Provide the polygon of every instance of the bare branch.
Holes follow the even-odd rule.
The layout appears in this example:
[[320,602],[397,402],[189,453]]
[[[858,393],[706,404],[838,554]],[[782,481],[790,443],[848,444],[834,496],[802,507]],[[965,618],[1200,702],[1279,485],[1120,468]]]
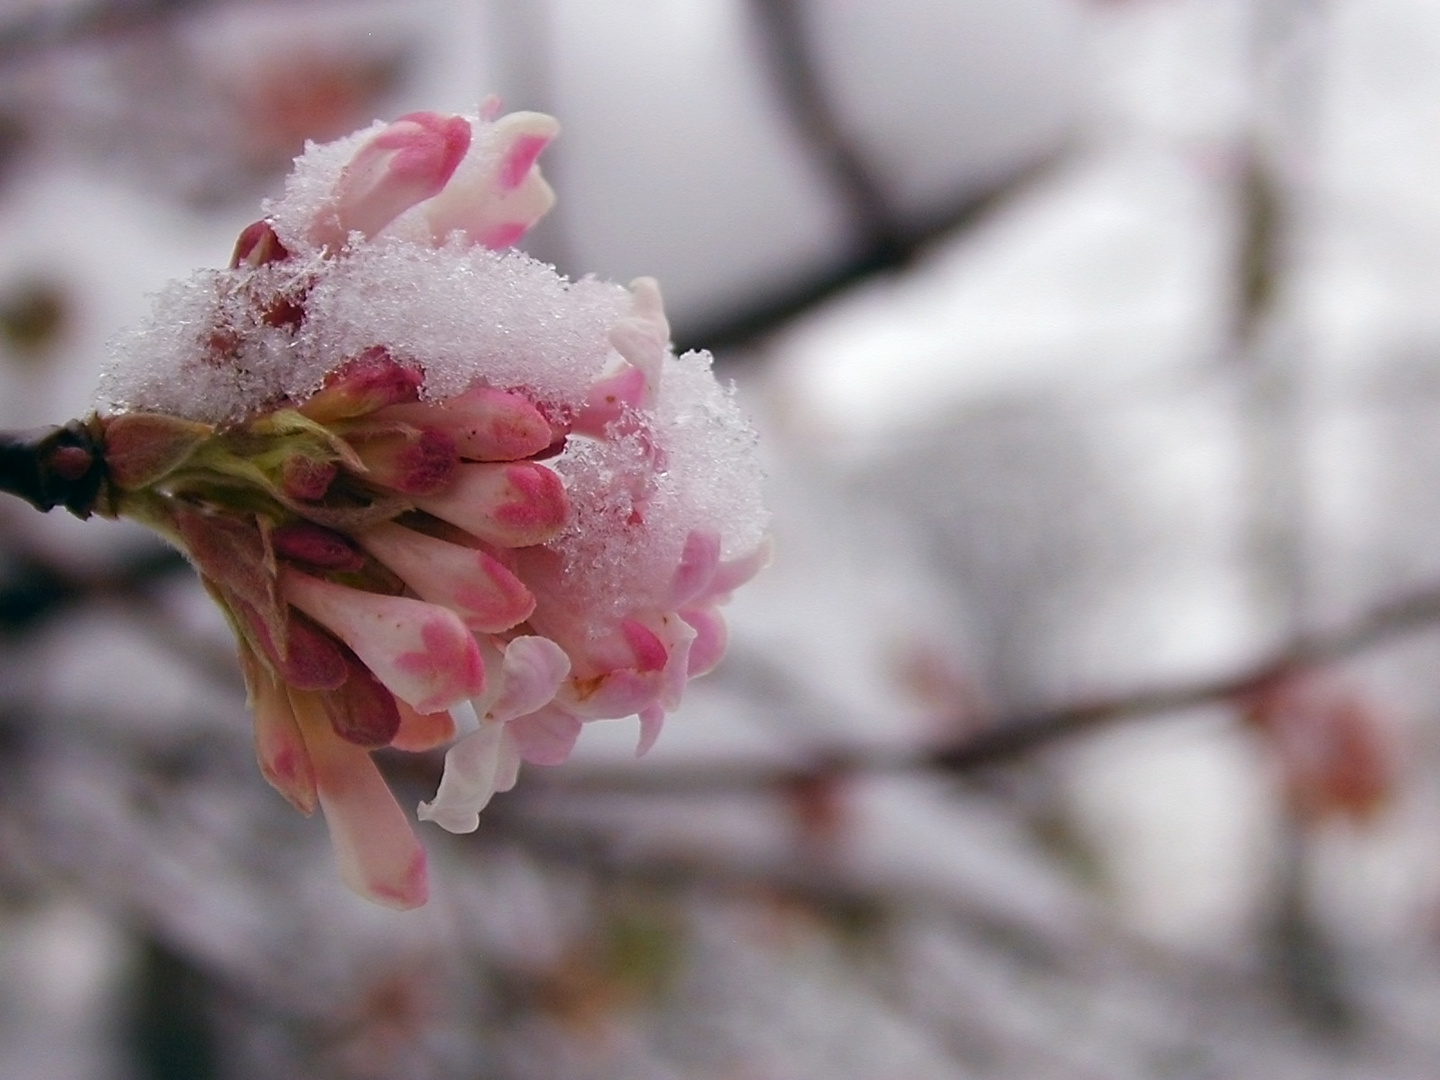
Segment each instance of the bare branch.
[[925,772],[958,775],[1017,758],[1028,752],[1113,723],[1241,700],[1274,679],[1298,669],[1334,663],[1415,631],[1440,626],[1440,585],[1378,606],[1340,630],[1304,637],[1257,665],[1231,675],[1093,699],[1053,710],[999,721],[979,733],[950,746],[916,750],[821,750],[810,763],[795,765],[740,763],[644,769],[570,766],[550,772],[538,787],[564,791],[596,790],[680,794],[787,790],[813,776],[874,775]]

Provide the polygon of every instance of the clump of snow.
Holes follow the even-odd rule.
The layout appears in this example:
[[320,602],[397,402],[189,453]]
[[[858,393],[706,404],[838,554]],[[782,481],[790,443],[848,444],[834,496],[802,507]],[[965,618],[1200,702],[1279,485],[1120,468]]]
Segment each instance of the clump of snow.
[[297,389],[302,395],[312,390],[336,362],[383,344],[398,361],[418,366],[425,374],[424,394],[432,400],[452,396],[480,380],[501,389],[521,388],[537,401],[574,402],[583,400],[591,382],[613,356],[606,332],[628,310],[629,296],[624,287],[587,278],[571,283],[551,267],[513,249],[500,252],[453,242],[439,249],[400,241],[382,241],[362,248],[319,281],[308,297],[306,325],[296,341],[301,355],[318,361]]
[[[444,243],[435,242],[423,218],[423,199],[370,237],[353,232],[343,251],[330,250],[314,238],[313,224],[333,211],[335,192],[349,161],[386,128],[380,123],[333,143],[309,146],[297,162],[281,199],[266,204],[267,220],[289,255],[257,267],[202,271],[158,294],[150,319],[117,339],[101,392],[112,410],[161,412],[210,423],[232,423],[311,396],[345,362],[378,347],[422,375],[422,397],[439,403],[477,384],[519,392],[559,419],[582,409],[596,381],[628,362],[611,341],[617,324],[636,318],[666,336],[657,292],[652,301],[613,283],[586,278],[574,282],[517,249],[492,250],[455,233]],[[623,611],[663,603],[670,577],[654,567],[675,567],[692,532],[719,533],[722,559],[743,556],[761,543],[767,525],[755,437],[730,391],[716,382],[708,353],[678,357],[657,341],[647,403],[614,423],[603,438],[573,437],[553,466],[565,481],[573,513],[566,531],[549,546],[564,560],[567,583],[591,610]],[[493,167],[497,126],[472,117],[474,136],[462,172]]]
[[[479,382],[505,389],[519,388],[539,402],[582,402],[592,380],[615,357],[605,333],[627,311],[629,296],[623,287],[589,278],[571,282],[547,265],[513,249],[501,252],[453,243],[437,249],[387,238],[362,246],[344,259],[276,263],[256,270],[204,271],[159,293],[150,319],[117,339],[100,389],[113,409],[158,411],[212,423],[233,421],[274,406],[280,400],[304,401],[339,365],[377,345],[423,372],[425,397],[443,400]],[[267,325],[269,303],[256,298],[278,295],[304,300],[305,318],[299,328]]]

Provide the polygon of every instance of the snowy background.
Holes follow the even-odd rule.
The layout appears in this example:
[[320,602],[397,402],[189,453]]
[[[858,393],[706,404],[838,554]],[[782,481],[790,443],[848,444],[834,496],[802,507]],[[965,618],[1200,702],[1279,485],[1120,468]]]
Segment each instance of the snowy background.
[[[659,277],[680,345],[712,348],[764,435],[778,560],[731,605],[732,651],[637,763],[632,722],[591,725],[571,766],[530,770],[469,838],[430,833],[433,901],[408,915],[370,909],[339,885],[320,821],[297,818],[259,777],[226,628],[183,566],[138,529],[0,506],[0,1073],[18,1080],[273,1078],[1186,1078],[1430,1078],[1440,1072],[1440,101],[1440,15],[1421,0],[414,0],[401,2],[4,0],[0,5],[0,426],[27,428],[84,414],[114,334],[139,320],[164,282],[223,261],[302,143],[417,108],[467,110],[488,93],[559,116],[564,131],[543,162],[560,204],[526,246],[570,274]],[[438,766],[390,764],[402,797],[427,795]]]

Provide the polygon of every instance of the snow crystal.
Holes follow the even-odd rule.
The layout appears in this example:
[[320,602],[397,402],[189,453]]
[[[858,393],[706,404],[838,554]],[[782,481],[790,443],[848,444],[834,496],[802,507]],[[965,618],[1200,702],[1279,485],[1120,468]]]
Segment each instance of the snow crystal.
[[[278,263],[256,270],[202,272],[159,293],[150,320],[116,340],[100,389],[112,409],[159,411],[207,422],[234,421],[285,399],[304,401],[341,363],[377,345],[424,372],[426,398],[449,397],[480,381],[501,388],[521,388],[539,402],[582,402],[591,381],[614,357],[605,332],[627,311],[628,293],[622,287],[588,278],[571,283],[551,267],[515,250],[500,252],[454,244],[436,249],[387,239],[363,246],[344,259]],[[267,325],[267,305],[253,298],[273,290],[304,300],[305,318],[298,331]]]
[[628,293],[620,286],[588,279],[571,283],[549,266],[513,249],[501,252],[453,243],[437,249],[401,242],[381,242],[363,247],[318,283],[307,300],[307,321],[299,339],[301,353],[318,361],[309,384],[297,388],[303,395],[339,360],[383,344],[398,361],[418,365],[425,374],[424,396],[435,400],[451,396],[481,379],[496,388],[522,388],[537,401],[582,402],[590,383],[613,356],[605,333],[628,310]]

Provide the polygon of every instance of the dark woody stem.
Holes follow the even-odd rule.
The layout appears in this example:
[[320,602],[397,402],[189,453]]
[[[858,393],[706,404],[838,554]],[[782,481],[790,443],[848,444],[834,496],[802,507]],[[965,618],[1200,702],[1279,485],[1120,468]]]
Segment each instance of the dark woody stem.
[[98,505],[104,489],[105,465],[102,440],[103,428],[97,417],[86,420],[76,420],[63,425],[21,432],[0,431],[0,489],[24,499],[43,512],[61,505],[83,520],[98,511],[104,514],[106,509]]

